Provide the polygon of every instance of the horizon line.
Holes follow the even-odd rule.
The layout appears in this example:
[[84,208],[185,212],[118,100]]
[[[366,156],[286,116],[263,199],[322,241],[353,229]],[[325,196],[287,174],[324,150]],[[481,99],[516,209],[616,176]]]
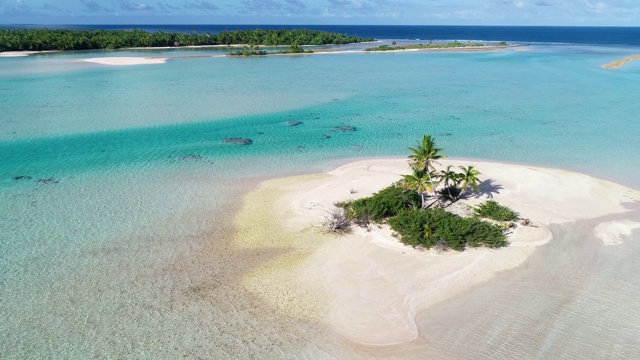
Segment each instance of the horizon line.
[[84,24],[65,23],[55,24],[27,23],[16,23],[4,24],[0,23],[0,26],[329,26],[360,27],[364,26],[373,27],[385,27],[389,26],[396,27],[519,27],[523,28],[532,27],[542,27],[552,28],[556,27],[571,28],[640,28],[640,26],[620,25],[594,25],[590,26],[582,25],[499,25],[477,24],[473,25],[469,24],[447,24],[443,25],[425,24],[404,24],[400,25],[388,24],[332,24],[270,24],[266,23],[260,24],[231,24],[191,23],[155,23],[151,24],[145,23],[106,23]]

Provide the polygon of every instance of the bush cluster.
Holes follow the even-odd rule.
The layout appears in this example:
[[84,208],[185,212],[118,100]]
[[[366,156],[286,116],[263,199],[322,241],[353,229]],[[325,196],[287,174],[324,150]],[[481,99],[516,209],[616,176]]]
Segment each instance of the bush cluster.
[[439,248],[463,251],[466,246],[476,247],[483,246],[494,248],[506,246],[508,243],[501,227],[473,217],[462,218],[441,208],[420,209],[420,195],[415,191],[402,189],[394,184],[368,197],[349,202],[336,203],[336,206],[346,209],[347,219],[359,225],[364,226],[371,222],[379,222],[386,221],[404,244],[415,246],[422,246],[428,249],[435,246]]
[[164,47],[204,45],[220,45],[243,44],[268,45],[290,45],[294,44],[315,45],[355,43],[374,40],[372,39],[308,29],[292,29],[268,30],[262,29],[223,31],[215,34],[209,33],[200,34],[196,33],[191,34],[157,31],[159,32],[148,32],[140,30],[88,30],[48,29],[0,29],[0,51],[43,50],[75,50],[98,49],[112,49],[134,47]]
[[449,200],[454,201],[459,198],[463,191],[460,187],[454,184],[455,185],[450,185],[442,189],[438,192],[440,196]]
[[485,246],[491,248],[503,247],[508,244],[506,237],[500,227],[474,218],[467,218],[459,217],[440,208],[419,210],[407,210],[399,212],[395,217],[387,219],[391,229],[396,232],[401,242],[413,246],[423,246],[428,249],[434,246],[462,251],[468,246],[474,247]]
[[369,197],[356,200],[350,204],[348,212],[348,217],[355,220],[359,219],[365,222],[368,221],[380,222],[387,218],[392,217],[402,210],[410,208],[420,207],[420,195],[416,192],[412,190],[405,190],[394,185],[385,188]]
[[506,206],[501,205],[495,201],[491,200],[481,203],[474,211],[474,215],[481,217],[492,219],[498,221],[516,221],[518,218],[518,213]]

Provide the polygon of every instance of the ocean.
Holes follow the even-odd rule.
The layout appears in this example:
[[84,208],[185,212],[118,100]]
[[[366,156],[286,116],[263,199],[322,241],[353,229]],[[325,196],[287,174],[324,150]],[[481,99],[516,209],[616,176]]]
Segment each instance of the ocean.
[[[330,55],[252,58],[210,57],[226,54],[225,48],[90,51],[41,54],[22,58],[0,58],[0,309],[1,358],[178,358],[304,358],[355,357],[340,346],[341,340],[316,324],[304,324],[273,315],[241,286],[240,275],[279,254],[238,254],[233,251],[233,216],[242,196],[264,179],[323,171],[356,158],[406,156],[408,148],[426,132],[433,135],[449,156],[560,168],[580,172],[640,189],[639,102],[640,62],[631,62],[617,70],[601,69],[601,65],[640,52],[640,28],[421,26],[306,26],[312,28],[406,43],[433,40],[465,40],[504,41],[521,45],[497,52],[389,53],[345,53]],[[626,244],[594,254],[593,247],[579,248],[580,241],[594,243],[583,223],[552,227],[556,239],[532,256],[530,262],[482,288],[418,316],[430,343],[457,358],[474,358],[473,354],[498,354],[493,358],[634,358],[640,345],[640,308],[631,300],[640,293],[640,276],[634,271],[640,251],[637,231]],[[483,294],[513,291],[515,282],[528,294],[535,290],[552,294],[545,276],[568,296],[493,298],[499,306],[507,307],[514,298],[532,308],[522,320],[508,310],[487,328],[484,321],[493,310],[482,306]],[[212,32],[255,27],[228,25],[63,26],[67,28],[143,29],[150,31]],[[165,65],[109,67],[76,60],[112,56],[170,57]],[[526,329],[540,321],[535,315],[551,317],[538,331],[547,340],[532,348],[527,347]],[[434,326],[461,307],[464,325],[459,332]],[[558,276],[579,270],[581,260],[598,265],[570,278],[570,282],[556,281]],[[224,144],[224,138],[251,138],[252,146]],[[338,46],[342,50],[361,49],[372,44]],[[496,340],[497,336],[511,339],[513,350]],[[603,352],[582,345],[594,341]],[[630,216],[638,219],[637,203]]]

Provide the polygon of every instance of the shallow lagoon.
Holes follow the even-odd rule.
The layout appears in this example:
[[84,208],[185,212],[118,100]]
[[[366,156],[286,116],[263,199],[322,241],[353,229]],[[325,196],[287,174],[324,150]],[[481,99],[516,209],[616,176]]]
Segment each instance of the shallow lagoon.
[[[13,359],[29,355],[53,358],[84,357],[96,355],[147,357],[257,355],[287,357],[294,352],[318,357],[321,350],[338,356],[343,351],[336,338],[316,323],[302,324],[290,319],[271,317],[261,303],[247,297],[235,277],[277,254],[230,255],[230,218],[241,195],[263,178],[323,170],[353,157],[400,156],[424,133],[434,134],[450,156],[533,164],[574,170],[639,188],[638,103],[640,64],[635,61],[618,70],[603,70],[600,65],[639,51],[635,48],[561,45],[536,45],[497,52],[348,54],[255,58],[208,58],[174,59],[163,65],[110,67],[73,61],[98,56],[95,52],[42,55],[25,58],[0,58],[0,215],[0,268],[2,272],[2,353]],[[584,312],[596,317],[592,303],[621,303],[638,292],[633,272],[638,253],[637,240],[599,254],[590,248],[575,255],[599,264],[567,283],[560,281],[559,287]],[[487,355],[502,345],[479,337],[463,344],[447,329],[432,330],[456,306],[444,304],[418,319],[435,346],[463,358],[484,343]],[[509,273],[474,296],[455,299],[459,306],[481,312],[477,298],[517,279],[533,280],[534,276],[521,269]],[[578,338],[595,338],[594,330],[560,308],[556,324],[541,325],[540,335],[558,331],[558,323],[583,331]],[[554,229],[561,240],[542,251],[570,252],[576,245],[575,232],[587,239],[589,225],[577,224],[572,234],[565,234],[567,227]],[[560,336],[539,341],[541,357],[566,351],[579,357],[585,349],[563,346],[568,340]],[[634,306],[601,319],[609,325],[623,321],[625,334],[640,334],[638,326],[625,322],[624,318],[639,319],[640,313]],[[513,318],[505,315],[491,329],[515,329],[506,335],[517,338],[531,323],[510,327]],[[623,291],[604,291],[617,268],[625,274]],[[247,137],[253,140],[251,147],[223,144],[225,137]],[[565,257],[538,255],[531,262],[565,264]],[[633,348],[603,339],[602,348],[617,344],[618,356],[633,354]],[[530,307],[544,313],[554,301],[531,301]],[[156,50],[143,56],[175,56],[177,50]],[[478,320],[460,333],[469,334],[485,324]],[[116,51],[103,54],[133,56],[139,52]],[[354,126],[356,131],[337,131],[340,125]],[[599,292],[607,298],[583,301]],[[303,121],[299,126],[287,126],[286,121]],[[196,53],[216,55],[212,49]],[[504,359],[518,353],[502,352]],[[527,315],[535,322],[536,311]]]

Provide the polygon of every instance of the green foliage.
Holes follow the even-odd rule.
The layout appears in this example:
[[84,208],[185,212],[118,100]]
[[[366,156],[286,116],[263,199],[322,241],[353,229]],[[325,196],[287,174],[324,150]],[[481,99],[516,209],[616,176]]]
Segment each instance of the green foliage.
[[[428,45],[420,44],[398,45],[394,42],[391,46],[386,44],[377,47],[365,49],[365,51],[389,51],[394,50],[417,49],[432,49],[453,48],[476,47],[480,47],[485,46],[485,44],[476,42],[467,41],[463,43],[456,40],[452,42],[440,43],[430,41]],[[500,46],[506,46],[506,43],[502,42],[497,45]]]
[[384,51],[399,50],[403,50],[406,48],[395,45],[391,46],[385,44],[377,47],[371,48],[366,48],[365,51]]
[[425,211],[413,210],[406,210],[400,212],[394,217],[387,220],[387,221],[391,228],[399,237],[400,241],[407,245],[416,246],[422,245],[428,248],[426,232],[426,225],[429,220],[429,213]]
[[387,220],[392,229],[400,237],[400,241],[408,245],[429,248],[436,245],[460,251],[464,250],[466,246],[476,247],[485,246],[492,248],[507,246],[506,237],[499,226],[493,225],[475,218],[461,218],[440,208],[435,209],[413,210],[402,210],[394,217]]
[[278,52],[278,53],[287,54],[309,53],[313,53],[314,52],[310,50],[306,50],[300,46],[298,44],[295,40],[287,50]]
[[212,45],[250,44],[259,45],[290,45],[294,44],[317,45],[355,43],[374,40],[340,34],[307,29],[279,30],[267,30],[261,29],[225,31],[214,34],[209,33],[199,34],[156,32],[147,32],[140,30],[120,30],[116,31],[100,30],[85,30],[45,29],[14,29],[0,30],[0,51],[84,50],[89,49],[107,49],[149,47],[166,47]]
[[462,193],[462,188],[454,184],[446,187],[440,190],[439,193],[441,196],[449,200],[456,200]]
[[380,222],[386,218],[394,216],[400,211],[412,207],[419,207],[421,199],[419,195],[415,191],[409,190],[405,190],[394,185],[392,185],[367,198],[363,198],[353,201],[349,210],[348,217],[352,219],[371,220],[371,221]]
[[265,51],[259,50],[259,46],[244,46],[241,50],[235,52],[231,52],[229,55],[238,56],[261,56],[269,54]]
[[495,201],[491,200],[482,203],[474,210],[474,214],[479,217],[483,217],[492,219],[498,221],[516,221],[518,218],[518,214],[514,211],[508,207],[501,205]]
[[[408,245],[428,248],[451,249],[462,251],[468,246],[473,247],[485,246],[491,248],[503,247],[508,245],[504,232],[507,228],[473,217],[460,217],[440,208],[423,209],[419,206],[422,194],[427,190],[433,191],[436,196],[436,186],[442,184],[443,188],[438,191],[441,196],[455,201],[467,188],[478,189],[480,172],[472,166],[462,167],[463,173],[454,172],[452,166],[447,166],[444,170],[436,172],[432,164],[437,160],[444,158],[441,148],[437,148],[433,137],[425,134],[415,147],[410,147],[412,174],[403,176],[397,183],[384,189],[370,197],[348,202],[335,203],[336,206],[347,210],[347,220],[367,228],[371,221],[380,222],[386,220],[401,242]],[[487,216],[495,219],[516,220],[518,215],[510,209],[499,205],[493,201],[486,201],[475,211],[477,216]]]

